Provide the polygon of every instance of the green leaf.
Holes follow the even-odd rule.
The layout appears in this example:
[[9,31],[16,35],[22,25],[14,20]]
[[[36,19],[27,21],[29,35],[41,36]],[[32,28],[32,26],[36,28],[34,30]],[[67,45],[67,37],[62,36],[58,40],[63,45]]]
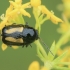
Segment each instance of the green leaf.
[[37,48],[37,55],[44,63],[46,59],[44,58],[38,47]]
[[57,66],[53,67],[60,70],[70,70],[70,68],[66,67],[62,67]]
[[57,64],[69,65],[70,65],[70,62],[60,62],[58,63]]
[[36,44],[38,49],[39,49],[40,52],[47,61],[48,56],[47,58],[47,54],[43,47],[39,41],[40,40],[36,40],[35,43]]
[[[56,51],[55,46],[55,40],[52,45],[48,54],[48,59],[52,61],[54,57],[55,56],[52,56],[55,55],[55,49]],[[50,53],[50,51],[54,54],[53,55]]]
[[66,50],[64,53],[52,61],[56,64],[59,63],[60,60],[65,57],[65,56],[67,52]]

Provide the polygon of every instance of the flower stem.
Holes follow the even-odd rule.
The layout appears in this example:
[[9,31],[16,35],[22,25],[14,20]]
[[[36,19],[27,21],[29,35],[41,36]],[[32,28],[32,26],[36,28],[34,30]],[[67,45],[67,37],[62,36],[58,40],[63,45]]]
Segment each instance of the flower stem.
[[40,51],[41,54],[42,52],[43,57],[47,59],[46,60],[48,59],[47,55],[44,49],[40,43],[38,39],[36,42],[35,40],[35,43],[39,49]]
[[21,24],[25,24],[25,22],[23,17],[20,13],[19,18],[21,19],[19,19],[21,23]]
[[66,38],[67,39],[70,35],[70,30],[66,32],[67,33],[63,35],[59,40],[56,45],[55,54],[57,51],[60,47]]

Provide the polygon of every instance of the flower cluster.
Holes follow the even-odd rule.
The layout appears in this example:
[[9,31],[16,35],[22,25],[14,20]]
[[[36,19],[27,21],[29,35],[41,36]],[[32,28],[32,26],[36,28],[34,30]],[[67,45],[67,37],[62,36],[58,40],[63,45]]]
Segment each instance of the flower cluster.
[[[48,19],[51,19],[54,23],[63,22],[60,18],[57,17],[51,12],[43,5],[41,5],[41,0],[30,0],[30,2],[23,4],[22,5],[22,0],[17,0],[13,1],[9,1],[10,5],[7,9],[5,14],[2,14],[0,18],[3,20],[0,22],[0,30],[2,30],[4,26],[13,24],[14,23],[20,24],[21,23],[25,24],[25,22],[22,16],[26,16],[30,18],[32,16],[24,9],[33,7],[33,12],[36,19],[36,24],[37,22],[36,27],[37,30],[39,28],[40,29],[40,26],[42,23]],[[2,45],[2,49],[5,50],[7,47],[8,46],[3,43]],[[47,15],[44,19],[43,17],[45,13]],[[3,48],[3,46],[4,46],[4,47]],[[15,47],[16,47],[16,46],[15,45]],[[39,31],[40,31],[40,30],[39,30]]]
[[[2,30],[4,26],[10,25],[14,23],[18,23],[16,24],[23,23],[24,25],[24,20],[22,16],[22,15],[25,16],[31,17],[31,15],[24,9],[29,8],[30,2],[26,3],[27,4],[22,4],[22,0],[16,0],[14,1],[9,1],[10,5],[7,9],[4,17],[3,13],[1,16],[2,21],[0,23],[0,30]],[[5,50],[7,47],[7,45],[3,43],[2,46],[2,50]],[[15,49],[17,49],[19,47],[17,46],[11,46]]]
[[[64,22],[59,25],[61,26],[57,29],[58,33],[61,33],[62,35],[62,37],[58,40],[61,41],[60,46],[67,44],[69,41],[70,43],[70,20],[69,22],[70,16],[70,0],[62,0],[63,4],[60,6],[59,4],[59,9],[61,6],[65,7],[61,10],[63,10],[62,14],[63,20]],[[68,50],[67,55],[60,61],[63,62],[69,67],[70,68],[70,46],[68,45],[67,45],[63,47],[63,49],[60,48],[57,53],[58,57],[59,56],[64,52],[67,50]],[[68,62],[69,62],[69,65],[67,65],[68,64],[64,62]],[[61,66],[63,66],[62,64]]]

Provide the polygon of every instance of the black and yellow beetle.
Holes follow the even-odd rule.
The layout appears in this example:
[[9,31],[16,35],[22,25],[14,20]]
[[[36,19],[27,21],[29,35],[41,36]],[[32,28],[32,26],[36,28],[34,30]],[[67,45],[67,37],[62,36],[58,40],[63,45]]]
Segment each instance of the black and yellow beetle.
[[2,30],[2,36],[1,34],[3,43],[9,46],[15,45],[19,46],[23,46],[26,45],[27,46],[31,43],[38,39],[38,35],[37,30],[36,30],[33,28],[27,25],[17,24],[19,25],[11,25],[5,26]]
[[12,45],[20,46],[24,46],[22,47],[26,46],[27,48],[28,45],[32,46],[30,44],[35,41],[35,40],[40,39],[41,41],[44,45],[45,46],[46,46],[49,51],[50,51],[53,56],[54,56],[52,52],[51,52],[49,48],[42,40],[38,35],[38,31],[34,29],[34,28],[27,25],[17,24],[19,25],[11,25],[5,26],[2,30],[2,35],[1,33],[3,43],[9,46],[14,46]]

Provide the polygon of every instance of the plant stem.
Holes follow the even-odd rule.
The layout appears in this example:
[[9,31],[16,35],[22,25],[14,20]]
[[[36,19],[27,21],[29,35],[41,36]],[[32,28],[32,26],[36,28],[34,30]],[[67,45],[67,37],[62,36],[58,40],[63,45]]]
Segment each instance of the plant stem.
[[63,35],[59,40],[56,45],[55,51],[56,49],[55,54],[57,51],[61,46],[65,39],[68,39],[66,38],[70,37],[70,30],[66,32],[67,33]]
[[40,43],[38,39],[36,42],[35,40],[35,43],[40,50],[42,54],[44,57],[45,59],[46,57],[46,61],[48,59],[47,55],[44,49]]

